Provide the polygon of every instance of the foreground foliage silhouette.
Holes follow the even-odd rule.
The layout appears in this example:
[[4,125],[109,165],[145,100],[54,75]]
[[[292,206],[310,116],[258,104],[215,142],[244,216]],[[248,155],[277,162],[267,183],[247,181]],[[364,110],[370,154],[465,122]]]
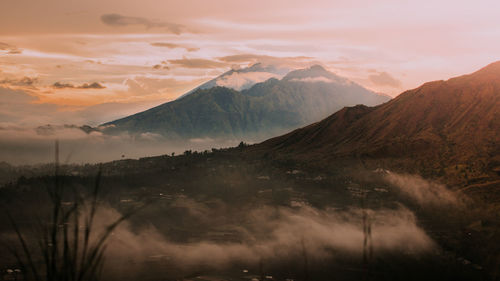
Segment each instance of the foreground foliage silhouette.
[[[98,280],[103,270],[107,240],[117,226],[138,210],[132,210],[122,215],[117,219],[106,226],[100,234],[96,229],[95,220],[99,205],[99,194],[101,178],[101,168],[99,170],[89,197],[85,198],[74,186],[70,191],[66,189],[59,175],[59,149],[58,142],[56,142],[56,153],[54,185],[46,188],[51,204],[50,214],[47,219],[37,218],[38,223],[35,232],[35,241],[29,241],[22,232],[11,214],[7,212],[8,217],[16,234],[21,250],[9,246],[8,248],[15,257],[24,275],[24,280],[49,281],[77,281]],[[72,201],[65,201],[70,197]]]

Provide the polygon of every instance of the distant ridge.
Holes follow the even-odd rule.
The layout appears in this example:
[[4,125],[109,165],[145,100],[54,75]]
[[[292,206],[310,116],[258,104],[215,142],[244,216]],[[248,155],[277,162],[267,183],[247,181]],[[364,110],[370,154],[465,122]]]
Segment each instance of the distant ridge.
[[[390,99],[370,91],[355,83],[334,74],[317,65],[306,69],[292,71],[281,79],[271,78],[241,91],[225,87],[216,86],[205,89],[201,87],[179,99],[121,119],[104,124],[99,128],[106,133],[111,134],[129,133],[134,134],[153,133],[174,139],[205,138],[233,138],[253,141],[262,140],[319,120],[345,106],[358,104],[377,105]],[[261,65],[255,65],[247,69],[233,70],[227,73],[254,73],[257,69],[271,71]]]

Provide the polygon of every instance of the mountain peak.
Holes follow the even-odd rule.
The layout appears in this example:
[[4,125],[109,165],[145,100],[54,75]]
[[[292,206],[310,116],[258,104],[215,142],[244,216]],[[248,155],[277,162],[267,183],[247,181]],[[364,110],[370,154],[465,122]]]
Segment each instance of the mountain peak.
[[204,83],[180,96],[176,99],[181,99],[199,89],[209,89],[218,86],[222,86],[238,90],[243,90],[249,88],[257,83],[263,82],[271,78],[281,78],[290,70],[287,68],[282,68],[272,65],[268,65],[258,62],[250,66],[242,68],[233,68],[214,78]]
[[313,65],[308,68],[295,70],[288,73],[282,80],[289,81],[295,81],[326,82],[343,83],[347,83],[348,81],[347,79],[339,76],[327,70],[321,65]]
[[[322,66],[313,66],[305,69],[292,71],[288,76],[290,80],[284,80],[278,75],[266,71],[275,67],[262,64],[257,64],[246,68],[232,71],[197,88],[189,95],[171,102],[165,103],[154,108],[105,124],[114,126],[105,132],[111,134],[127,132],[131,134],[154,133],[176,140],[194,138],[241,138],[260,139],[320,120],[343,107],[359,104],[376,105],[388,100],[354,83],[344,83],[348,80],[327,71]],[[349,112],[347,116],[356,115]],[[260,80],[264,82],[253,83]]]
[[315,65],[310,66],[309,70],[310,69],[312,71],[323,71],[327,72],[327,70],[323,67],[320,65],[317,64]]

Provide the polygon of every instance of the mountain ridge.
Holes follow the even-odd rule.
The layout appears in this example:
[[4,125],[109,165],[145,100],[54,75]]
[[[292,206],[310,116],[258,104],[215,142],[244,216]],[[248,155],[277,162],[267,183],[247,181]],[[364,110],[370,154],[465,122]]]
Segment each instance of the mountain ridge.
[[470,167],[469,177],[481,177],[483,173],[489,173],[500,165],[500,62],[495,62],[471,74],[459,76],[445,81],[441,80],[424,83],[420,87],[406,91],[390,101],[374,107],[358,106],[344,108],[321,121],[293,131],[285,135],[268,140],[250,149],[255,152],[265,152],[271,157],[297,159],[307,162],[327,163],[342,158],[365,159],[382,159],[387,158],[400,159],[408,165],[417,165],[424,170],[440,169],[427,172],[439,174],[453,174],[461,165]]
[[134,134],[149,133],[157,133],[167,137],[178,138],[222,137],[263,139],[280,134],[292,129],[320,120],[343,106],[361,103],[372,105],[384,102],[389,99],[368,90],[353,82],[345,83],[343,79],[321,67],[314,66],[307,69],[291,72],[294,77],[299,73],[303,77],[319,77],[327,76],[328,81],[292,81],[292,79],[281,79],[271,78],[263,82],[255,84],[251,88],[239,91],[225,87],[216,86],[208,89],[198,89],[188,95],[178,99],[127,117],[103,124],[101,127],[104,132],[112,134],[127,132]]

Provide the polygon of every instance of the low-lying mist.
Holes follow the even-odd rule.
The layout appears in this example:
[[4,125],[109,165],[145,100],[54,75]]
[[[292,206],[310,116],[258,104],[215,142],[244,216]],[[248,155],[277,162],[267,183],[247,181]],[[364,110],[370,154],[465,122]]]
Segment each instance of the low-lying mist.
[[60,148],[63,156],[62,161],[66,163],[94,163],[111,161],[126,158],[136,158],[174,153],[179,154],[187,150],[205,151],[213,148],[230,147],[235,146],[242,140],[238,139],[227,139],[195,138],[183,141],[172,141],[158,134],[148,133],[133,136],[128,134],[114,136],[95,131],[87,133],[75,126],[46,126],[37,128],[11,127],[0,127],[0,159],[11,164],[29,164],[48,163],[53,161],[54,155],[53,147],[56,139],[60,140]]
[[[372,177],[361,174],[357,185],[347,180],[346,185],[335,185],[336,179],[325,185],[320,180],[309,180],[305,171],[295,173],[274,172],[271,176],[282,175],[282,180],[260,179],[261,169],[248,178],[230,172],[227,163],[223,162],[221,173],[195,174],[203,179],[191,185],[187,176],[176,179],[171,176],[179,172],[169,169],[156,175],[165,175],[152,183],[140,177],[137,184],[128,187],[129,177],[123,175],[103,178],[104,193],[96,219],[93,232],[98,237],[98,233],[106,232],[107,227],[129,209],[146,204],[144,208],[114,229],[107,244],[104,276],[106,280],[164,280],[172,280],[205,274],[228,274],[237,268],[240,277],[258,276],[260,267],[266,268],[266,272],[299,278],[308,265],[312,272],[327,278],[328,274],[340,272],[346,276],[361,274],[369,262],[378,267],[374,272],[387,265],[389,272],[418,271],[434,261],[446,263],[448,258],[442,239],[460,231],[459,225],[445,233],[440,227],[455,224],[440,211],[463,206],[462,195],[439,184],[414,175],[367,171]],[[80,189],[85,182],[79,177],[67,177],[68,184]],[[212,159],[206,167],[210,171],[219,167]],[[43,192],[26,186],[16,194],[26,194],[24,190]],[[27,206],[34,199],[18,197]],[[5,240],[16,240],[6,232]],[[243,275],[243,268],[251,272]],[[72,205],[70,198],[66,206]],[[234,170],[252,171],[240,168]],[[239,180],[239,185],[232,185]]]
[[442,207],[447,206],[454,206],[458,207],[464,205],[467,199],[463,195],[448,189],[445,185],[435,182],[427,180],[417,175],[405,174],[401,174],[387,171],[383,176],[386,181],[398,189],[405,196],[413,200],[420,205],[425,206],[438,206]]
[[[215,239],[213,234],[207,233],[188,243],[174,242],[150,225],[136,230],[128,223],[123,224],[114,231],[108,247],[108,258],[115,267],[121,263],[133,260],[137,266],[149,262],[149,268],[153,262],[166,264],[189,271],[200,267],[216,269],[221,269],[236,263],[254,267],[260,262],[283,261],[301,259],[305,254],[311,262],[327,259],[342,259],[348,256],[361,259],[364,250],[373,252],[375,256],[389,253],[415,256],[428,252],[437,246],[417,224],[416,218],[412,212],[405,208],[375,210],[355,208],[344,210],[327,209],[322,210],[308,206],[297,208],[262,206],[247,212],[236,220],[226,218],[229,223],[219,226],[216,232],[222,239]],[[209,225],[214,219],[201,212],[206,207],[201,203],[183,199],[180,203],[190,215],[199,216],[200,220],[208,220]],[[119,216],[118,212],[111,208],[101,210],[99,224],[104,226],[106,221],[111,221]],[[206,229],[199,229],[200,233],[204,233]],[[237,239],[231,239],[235,235]],[[365,238],[368,244],[364,244]]]

